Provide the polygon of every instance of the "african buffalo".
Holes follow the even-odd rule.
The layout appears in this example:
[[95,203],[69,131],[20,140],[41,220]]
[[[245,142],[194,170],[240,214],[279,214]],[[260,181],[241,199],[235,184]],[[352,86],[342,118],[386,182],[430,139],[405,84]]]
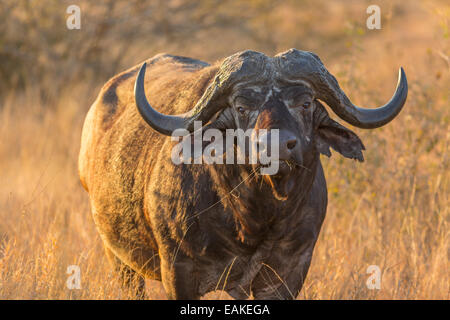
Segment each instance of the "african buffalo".
[[[326,69],[317,54],[291,49],[272,57],[253,51],[239,52],[214,65],[184,57],[161,54],[114,77],[106,83],[88,113],[83,127],[79,166],[81,182],[89,194],[94,219],[109,258],[125,280],[135,279],[138,283],[137,292],[141,296],[145,288],[144,278],[161,280],[169,299],[196,299],[215,289],[223,289],[235,298],[276,299],[291,299],[297,296],[303,285],[327,207],[327,188],[319,154],[330,156],[330,147],[348,158],[363,161],[364,145],[356,134],[332,120],[319,100],[324,101],[341,118],[356,127],[370,129],[386,125],[401,111],[407,96],[407,80],[402,68],[399,72],[399,80],[394,96],[385,106],[375,109],[360,108],[352,104],[335,79]],[[173,131],[182,127],[192,134],[194,121],[202,121],[204,128],[215,128],[224,131],[231,128],[279,129],[279,172],[274,175],[261,175],[256,164],[174,164],[170,156],[175,142],[169,137]]]

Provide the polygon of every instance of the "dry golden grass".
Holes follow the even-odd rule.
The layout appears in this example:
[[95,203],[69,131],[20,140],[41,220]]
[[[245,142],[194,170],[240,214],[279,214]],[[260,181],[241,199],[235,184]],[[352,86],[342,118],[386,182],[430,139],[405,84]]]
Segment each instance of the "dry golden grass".
[[[366,106],[380,105],[388,99],[394,88],[397,67],[405,67],[410,89],[405,109],[392,123],[380,129],[368,131],[355,129],[366,145],[365,162],[361,164],[342,158],[336,153],[329,159],[323,158],[329,193],[328,212],[315,251],[309,274],[299,299],[449,299],[449,130],[450,68],[448,60],[450,46],[448,33],[449,7],[438,1],[409,4],[395,4],[401,9],[384,18],[388,21],[381,31],[370,31],[364,28],[365,5],[345,2],[332,2],[333,21],[315,28],[314,39],[306,38],[307,48],[284,43],[272,49],[278,51],[294,46],[316,52],[340,82],[355,103]],[[108,264],[91,216],[87,194],[80,185],[77,173],[77,161],[82,123],[86,112],[101,84],[94,88],[86,84],[71,82],[68,90],[52,106],[44,105],[36,97],[42,88],[37,84],[22,91],[10,91],[0,107],[0,299],[126,299],[134,297],[121,289],[117,278]],[[244,39],[226,48],[215,38],[209,38],[174,52],[209,59],[223,57],[236,50],[249,48]],[[366,286],[368,265],[378,265],[382,271],[381,290],[369,290]],[[81,290],[69,290],[66,286],[68,265],[78,265],[81,270]],[[147,282],[147,292],[151,299],[165,299],[165,294],[160,282]],[[329,34],[334,30],[337,38],[329,44],[320,40],[320,34]],[[360,12],[362,19],[357,24],[346,16]],[[293,19],[291,12],[280,10],[287,23]],[[227,294],[210,293],[205,298],[225,298]],[[129,58],[128,66],[141,61]],[[264,51],[264,47],[253,45],[253,49]],[[382,8],[388,2],[380,1]]]

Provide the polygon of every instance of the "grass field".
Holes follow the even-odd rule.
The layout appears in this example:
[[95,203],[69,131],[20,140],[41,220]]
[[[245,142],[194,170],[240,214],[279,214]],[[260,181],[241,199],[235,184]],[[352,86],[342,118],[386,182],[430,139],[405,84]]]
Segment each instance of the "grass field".
[[[449,299],[449,234],[449,216],[450,66],[449,5],[443,1],[379,2],[382,14],[382,30],[368,30],[365,26],[367,2],[334,1],[328,6],[323,1],[304,1],[304,11],[289,10],[289,1],[256,22],[264,40],[256,40],[236,30],[221,26],[198,33],[196,40],[182,46],[168,40],[167,50],[161,45],[152,47],[151,43],[132,43],[115,71],[123,70],[160,51],[213,61],[247,48],[274,54],[292,47],[317,53],[355,103],[363,106],[374,107],[385,103],[394,91],[398,67],[403,65],[409,81],[409,96],[403,111],[393,122],[382,128],[368,131],[353,128],[366,145],[365,162],[360,163],[345,159],[336,153],[329,159],[323,158],[329,193],[328,211],[314,254],[310,270],[299,299]],[[58,84],[61,89],[55,97],[44,99],[39,98],[53,90],[52,78],[9,87],[1,93],[0,106],[0,299],[128,299],[134,297],[120,288],[119,282],[109,266],[91,216],[87,194],[81,186],[77,173],[77,162],[82,124],[87,110],[111,72],[105,72],[92,81],[67,77],[67,82]],[[381,290],[369,290],[365,284],[369,276],[366,271],[370,265],[378,265],[382,271]],[[81,290],[69,290],[66,285],[68,265],[79,265],[81,272]],[[150,299],[165,299],[165,294],[160,282],[148,281],[146,287]],[[205,298],[229,298],[224,292],[209,293]],[[40,51],[34,56],[39,62]]]

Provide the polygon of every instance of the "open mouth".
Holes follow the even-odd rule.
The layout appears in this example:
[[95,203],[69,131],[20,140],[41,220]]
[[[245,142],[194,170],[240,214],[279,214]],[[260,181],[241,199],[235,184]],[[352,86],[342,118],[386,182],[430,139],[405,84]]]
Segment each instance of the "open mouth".
[[[272,175],[263,175],[265,180],[267,181],[272,188],[275,198],[282,201],[287,200],[289,193],[292,191],[295,184],[294,175],[292,174],[294,170],[300,168],[300,166],[292,161],[288,160],[283,160],[279,162],[279,168],[277,173]],[[260,168],[266,168],[270,167],[270,164],[266,165],[261,165]]]

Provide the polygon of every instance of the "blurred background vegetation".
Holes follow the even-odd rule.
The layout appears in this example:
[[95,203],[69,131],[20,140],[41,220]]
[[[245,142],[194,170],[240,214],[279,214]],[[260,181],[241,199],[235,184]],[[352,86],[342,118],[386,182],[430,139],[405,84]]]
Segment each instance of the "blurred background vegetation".
[[[382,29],[371,31],[366,28],[367,15],[365,10],[371,1],[275,0],[250,0],[246,1],[226,0],[133,0],[123,1],[105,0],[96,2],[84,0],[3,0],[0,9],[0,95],[10,90],[37,84],[42,88],[41,96],[46,99],[60,96],[61,91],[71,87],[74,82],[88,82],[95,86],[117,73],[159,52],[166,52],[197,57],[209,61],[214,61],[241,50],[250,48],[271,54],[293,47],[318,52],[325,60],[332,58],[337,61],[342,57],[363,50],[363,38],[389,37],[393,28],[401,28],[403,37],[414,37],[415,30],[409,30],[400,24],[407,17],[413,19],[418,8],[436,12],[435,19],[440,20],[442,30],[436,29],[436,37],[442,36],[448,40],[448,17],[442,9],[445,1],[412,2],[406,5],[398,1],[380,1],[382,18]],[[73,3],[81,8],[81,30],[66,29],[66,8]],[[387,49],[396,49],[395,39],[386,42]]]
[[[364,164],[357,164],[336,154],[323,160],[329,191],[329,209],[314,255],[309,275],[299,298],[344,299],[382,298],[387,299],[449,299],[449,153],[450,45],[449,30],[450,6],[447,0],[400,1],[373,0],[245,0],[114,0],[93,1],[81,0],[0,0],[0,299],[27,298],[113,299],[134,297],[122,291],[104,256],[102,245],[91,217],[87,195],[80,185],[77,173],[77,162],[82,124],[87,111],[104,83],[112,76],[160,52],[188,56],[214,63],[240,50],[252,49],[271,55],[292,48],[316,52],[356,105],[372,107],[386,103],[394,90],[398,67],[404,66],[409,82],[409,96],[404,110],[391,124],[376,130],[355,130],[367,146]],[[67,265],[79,264],[82,274],[82,290],[68,290],[65,285]],[[373,264],[379,265],[383,272],[382,290],[368,290],[366,268]],[[67,7],[73,3],[81,7],[81,30],[70,30],[66,28]],[[366,7],[376,3],[381,9],[381,30],[368,30]],[[151,298],[165,298],[160,283],[153,283],[148,290]]]

